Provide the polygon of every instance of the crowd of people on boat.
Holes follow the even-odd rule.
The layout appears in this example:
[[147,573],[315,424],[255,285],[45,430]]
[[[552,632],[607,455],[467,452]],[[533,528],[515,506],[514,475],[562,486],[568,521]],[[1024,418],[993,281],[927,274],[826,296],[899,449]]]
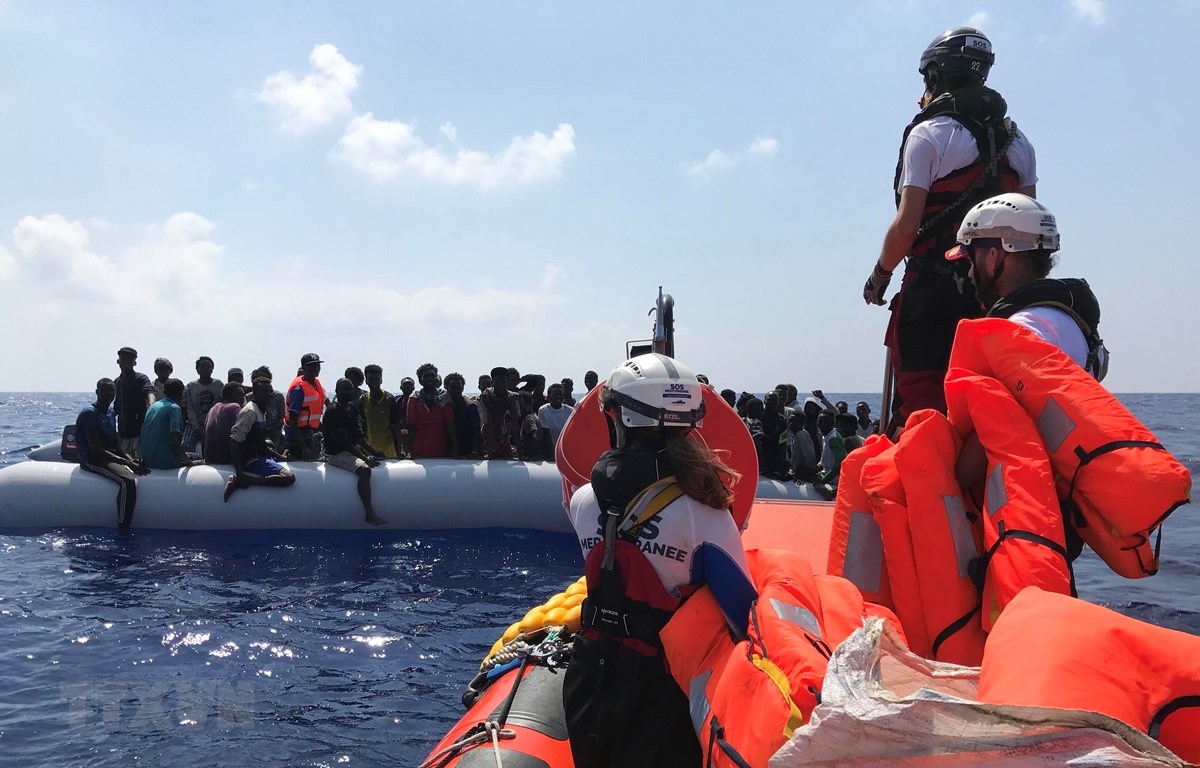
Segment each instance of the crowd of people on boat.
[[[398,395],[384,389],[382,366],[348,367],[329,397],[319,377],[324,361],[316,353],[303,354],[294,379],[282,391],[275,388],[273,372],[266,365],[252,370],[248,384],[242,368],[230,368],[225,381],[216,378],[213,358],[203,355],[195,361],[196,378],[186,384],[174,376],[174,365],[165,357],[154,360],[154,379],[136,370],[138,351],[124,346],[117,353],[118,377],[97,382],[97,402],[81,413],[76,425],[77,457],[81,465],[123,484],[123,520],[131,517],[136,494],[135,477],[155,469],[170,470],[202,463],[231,466],[234,472],[225,489],[225,498],[248,486],[286,487],[296,480],[283,461],[322,461],[357,475],[367,522],[383,523],[371,505],[370,470],[388,459],[431,458],[554,461],[557,440],[577,404],[571,377],[546,385],[546,377],[499,365],[477,379],[478,396],[465,394],[466,378],[456,371],[442,377],[436,365],[427,362],[400,380]],[[830,402],[819,389],[800,404],[796,385],[782,384],[762,398],[725,389],[720,394],[742,417],[759,453],[761,474],[777,479],[816,484],[824,493],[833,494],[841,459],[878,428],[865,401],[850,415],[846,401]],[[589,392],[598,384],[598,374],[587,370],[582,381]]]
[[[568,377],[547,386],[545,377],[499,366],[478,378],[479,397],[465,396],[466,377],[454,371],[443,378],[431,362],[417,367],[416,378],[402,377],[398,395],[383,389],[382,366],[348,367],[329,398],[319,378],[323,362],[316,353],[303,354],[295,377],[283,391],[276,390],[272,371],[266,365],[252,370],[248,386],[242,368],[229,369],[226,383],[214,377],[215,364],[205,355],[195,362],[197,378],[185,386],[166,357],[154,361],[154,380],[136,370],[138,352],[123,346],[117,353],[118,377],[97,382],[97,401],[81,413],[74,428],[77,459],[83,467],[121,483],[121,526],[128,527],[136,499],[136,476],[203,463],[232,466],[233,472],[225,488],[225,501],[237,490],[254,485],[284,487],[295,483],[295,476],[281,461],[322,461],[356,475],[367,523],[386,523],[373,509],[370,490],[370,471],[383,460],[409,458],[519,459],[529,461],[553,460],[556,441],[575,405],[573,381]],[[589,370],[583,379],[589,390],[597,384],[597,374]]]
[[841,462],[850,451],[862,446],[865,438],[880,431],[879,421],[873,419],[868,402],[858,401],[851,415],[847,401],[830,402],[822,390],[814,390],[801,404],[795,384],[781,384],[761,398],[746,392],[737,395],[731,390],[723,390],[720,395],[738,411],[753,438],[757,453],[760,475],[777,480],[812,484],[828,498],[836,492]]

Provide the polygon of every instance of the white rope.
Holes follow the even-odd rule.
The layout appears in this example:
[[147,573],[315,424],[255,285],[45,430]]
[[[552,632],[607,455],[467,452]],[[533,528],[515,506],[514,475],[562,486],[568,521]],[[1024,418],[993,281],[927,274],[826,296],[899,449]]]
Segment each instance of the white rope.
[[497,768],[503,768],[502,757],[499,745],[499,739],[500,727],[498,723],[494,721],[488,721],[485,725],[485,729],[491,736],[496,764]]
[[498,740],[502,739],[507,740],[516,738],[516,732],[511,729],[500,728],[494,720],[480,724],[486,729],[467,736],[462,737],[446,747],[431,755],[417,768],[430,768],[430,766],[437,765],[442,758],[450,753],[457,753],[465,751],[469,748],[488,743],[490,739],[496,752],[497,766],[501,765],[500,760]]

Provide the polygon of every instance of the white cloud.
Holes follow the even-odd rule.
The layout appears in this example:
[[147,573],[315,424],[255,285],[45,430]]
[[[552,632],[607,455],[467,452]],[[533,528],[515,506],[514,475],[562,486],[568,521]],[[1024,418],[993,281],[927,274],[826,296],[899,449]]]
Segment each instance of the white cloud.
[[[145,361],[161,355],[177,360],[176,371],[186,374],[189,367],[179,363],[204,353],[216,357],[220,367],[270,364],[285,382],[300,353],[316,349],[341,366],[375,360],[387,367],[402,362],[405,369],[424,358],[473,373],[469,366],[492,364],[501,352],[504,360],[546,364],[536,351],[544,347],[546,326],[564,314],[571,300],[563,267],[553,263],[484,275],[471,270],[447,270],[433,282],[414,283],[411,279],[361,281],[356,270],[321,269],[327,254],[246,253],[217,241],[218,227],[198,213],[182,212],[140,228],[116,221],[97,247],[98,233],[86,223],[55,214],[23,217],[13,229],[11,238],[0,237],[0,286],[7,300],[0,304],[0,325],[10,328],[83,327],[100,330],[109,341],[99,345],[79,337],[46,342],[45,333],[10,333],[9,346],[31,369],[47,372],[42,388],[86,390],[102,371],[115,376],[110,351],[125,343],[140,349]],[[8,379],[0,374],[0,389],[19,389],[26,383],[12,370]],[[378,344],[380,338],[404,338],[403,353]],[[579,329],[563,328],[564,339],[578,337]],[[596,345],[595,333],[579,342]],[[73,365],[61,366],[64,353]]]
[[453,143],[457,141],[457,130],[455,125],[450,122],[445,122],[439,129],[439,134],[448,142]]
[[706,179],[710,177],[713,172],[729,169],[735,165],[735,161],[728,155],[720,150],[714,150],[702,160],[694,162],[686,166],[686,172],[694,178]]
[[[475,150],[460,149],[452,152],[440,147],[430,146],[417,134],[414,125],[398,121],[380,120],[369,113],[354,118],[347,127],[331,157],[378,181],[402,179],[418,179],[454,185],[463,185],[489,189],[552,180],[561,176],[564,163],[574,152],[574,128],[569,124],[560,124],[551,136],[538,132],[515,138],[500,152],[492,154]],[[445,138],[448,133],[457,139],[457,132],[451,124],[440,131]]]
[[1076,16],[1097,26],[1103,24],[1107,17],[1107,8],[1105,0],[1068,0],[1068,5]]
[[763,158],[773,156],[778,153],[779,145],[778,140],[771,137],[760,137],[756,138],[743,149],[731,155],[719,149],[711,151],[704,159],[687,163],[682,166],[684,172],[692,179],[698,181],[706,181],[717,173],[726,171],[733,168],[745,160],[753,158]]
[[746,152],[750,155],[771,156],[777,154],[779,146],[778,140],[767,137],[757,137],[747,148]]
[[310,72],[301,78],[286,70],[267,77],[256,96],[258,100],[275,108],[280,118],[280,129],[294,133],[303,133],[328,124],[353,112],[350,95],[357,87],[363,68],[350,62],[331,44],[319,44],[314,47],[309,58],[312,66]]
[[[271,328],[296,311],[295,296],[313,294],[310,271],[279,272],[276,259],[242,253],[231,259],[224,245],[214,239],[215,224],[196,213],[181,212],[145,227],[107,254],[95,251],[87,225],[56,214],[23,217],[13,230],[13,250],[0,243],[0,280],[8,299],[0,308],[0,323],[13,328],[30,316],[60,319],[75,316],[109,324],[116,335],[144,327],[150,318],[155,326],[169,332],[178,319],[180,333],[203,320],[203,333],[216,338],[243,335],[246,328]],[[540,278],[514,277],[512,286],[499,286],[485,277],[473,285],[451,281],[399,291],[377,282],[364,283],[350,274],[343,280],[326,273],[321,282],[322,305],[332,307],[374,307],[372,322],[396,330],[435,326],[439,329],[493,326],[500,332],[539,327],[549,312],[567,305],[565,270],[557,264],[546,264]],[[351,311],[324,314],[320,325],[328,343],[338,344],[336,333],[362,328],[362,313]],[[238,278],[247,263],[263,265],[259,279],[247,281]],[[122,232],[137,232],[124,226]]]
[[172,215],[162,224],[154,224],[146,229],[143,242],[130,251],[130,261],[149,291],[167,297],[173,303],[199,307],[207,304],[217,283],[216,278],[225,248],[210,238],[215,225],[202,216],[188,211]]
[[0,282],[1,282],[15,275],[18,269],[18,265],[14,256],[10,253],[6,247],[0,244]]
[[976,12],[967,20],[966,25],[967,26],[981,29],[986,26],[989,20],[989,16],[987,12],[982,10]]
[[120,273],[108,258],[91,250],[91,238],[83,222],[68,220],[57,213],[39,217],[27,216],[19,221],[12,232],[16,250],[17,273],[28,273],[41,284],[55,288],[57,293],[66,292],[73,298],[81,295],[117,301],[130,297],[127,288],[122,282]]
[[[509,333],[503,329],[544,323],[549,311],[564,307],[568,300],[562,289],[565,281],[562,267],[548,263],[539,281],[517,281],[513,287],[500,287],[487,282],[469,285],[452,282],[425,286],[404,292],[377,284],[345,283],[325,287],[325,301],[331,306],[373,306],[372,321],[377,327],[403,329],[409,334],[416,327],[436,327],[439,333],[447,333],[456,328],[473,328],[487,326],[495,331],[498,339]],[[328,315],[324,320],[326,331],[349,331],[361,329],[363,320],[359,313]]]
[[12,232],[16,251],[7,270],[0,257],[0,275],[13,283],[22,297],[56,311],[86,310],[145,317],[155,313],[193,309],[207,301],[224,248],[210,239],[213,224],[197,214],[184,212],[147,228],[140,242],[108,255],[93,250],[90,232],[97,229],[79,221],[71,221],[61,215],[27,216],[20,220]]

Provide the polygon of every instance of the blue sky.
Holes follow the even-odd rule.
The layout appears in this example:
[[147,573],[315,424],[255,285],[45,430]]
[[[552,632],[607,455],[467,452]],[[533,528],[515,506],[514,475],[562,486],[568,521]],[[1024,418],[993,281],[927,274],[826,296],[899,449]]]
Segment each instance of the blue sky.
[[1038,150],[1039,196],[1057,215],[1064,242],[1058,276],[1086,276],[1103,303],[1102,333],[1114,355],[1107,385],[1116,392],[1200,390],[1200,358],[1190,350],[1200,272],[1190,224],[1200,199],[1193,88],[1199,68],[1186,31],[1200,29],[1200,3],[1051,0],[1021,2],[695,3],[29,3],[0,0],[0,288],[5,357],[0,390],[88,390],[98,376],[115,374],[115,349],[135,345],[147,373],[155,356],[168,356],[186,381],[201,353],[214,357],[219,371],[268,363],[285,379],[305,351],[327,359],[326,379],[350,365],[380,362],[390,388],[426,360],[474,378],[497,363],[581,381],[585,369],[605,372],[622,359],[625,340],[645,336],[659,284],[677,299],[678,356],[722,388],[761,389],[783,381],[835,391],[872,391],[881,385],[886,310],[862,304],[861,290],[894,209],[890,188],[900,136],[922,89],[916,63],[927,42],[946,28],[974,21],[992,38],[998,58],[990,79]]

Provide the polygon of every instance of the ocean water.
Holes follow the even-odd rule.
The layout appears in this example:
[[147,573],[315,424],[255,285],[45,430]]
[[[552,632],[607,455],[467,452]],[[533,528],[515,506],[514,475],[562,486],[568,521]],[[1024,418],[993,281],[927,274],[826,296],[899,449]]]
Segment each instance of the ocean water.
[[[291,766],[416,765],[463,712],[459,697],[487,649],[511,621],[578,577],[582,563],[571,536],[525,533],[446,533],[242,534],[138,532],[122,540],[112,531],[60,531],[0,536],[0,747],[5,765],[89,766],[128,765],[214,766],[253,762]],[[1200,525],[1193,505],[1178,511],[1166,524],[1161,572],[1151,580],[1123,581],[1087,552],[1075,565],[1080,596],[1156,624],[1200,634]],[[0,465],[22,461],[31,447],[54,438],[90,398],[85,394],[0,394]],[[1122,399],[1195,474],[1200,473],[1200,394],[1121,395]],[[877,395],[830,395],[834,399],[878,401]]]

